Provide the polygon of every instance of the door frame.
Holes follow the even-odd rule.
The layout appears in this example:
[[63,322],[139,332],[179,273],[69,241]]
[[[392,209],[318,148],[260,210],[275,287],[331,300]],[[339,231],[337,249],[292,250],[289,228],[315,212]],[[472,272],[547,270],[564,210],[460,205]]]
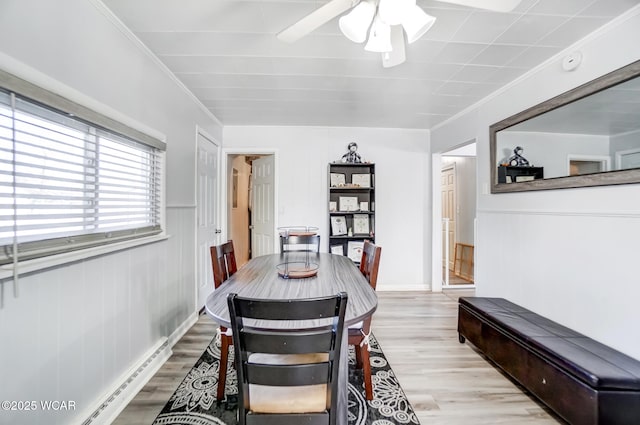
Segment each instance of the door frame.
[[[195,144],[194,167],[194,176],[195,180],[194,189],[194,220],[195,226],[194,251],[196,254],[194,276],[195,287],[194,300],[194,305],[199,311],[199,287],[200,283],[198,279],[200,267],[198,252],[198,226],[197,222],[198,214],[198,206],[197,204],[199,200],[198,195],[198,157],[199,137],[201,136],[216,146],[218,154],[217,165],[218,172],[217,185],[218,198],[215,202],[215,207],[218,220],[218,228],[221,228],[222,223],[221,210],[221,183],[222,175],[221,162],[222,144],[217,138],[213,136],[200,126],[196,125]],[[220,243],[220,235],[217,236],[217,242]]]
[[[455,255],[455,245],[457,241],[457,235],[458,237],[457,228],[458,222],[457,218],[458,204],[457,170],[455,162],[443,166],[441,165],[440,178],[443,172],[449,170],[453,170],[454,181],[453,185],[454,197],[454,212],[453,210],[454,218],[454,222],[453,235],[454,233],[453,247],[449,245],[449,251],[454,251],[454,257]],[[450,258],[449,261],[453,263],[455,258]],[[450,265],[448,263],[446,266],[448,270]],[[441,223],[443,222],[442,215],[441,217]],[[439,185],[442,189],[442,184]],[[441,188],[440,193],[443,193]],[[441,163],[442,165],[442,156],[441,158]]]
[[[443,288],[442,269],[442,243],[442,217],[441,184],[442,160],[443,154],[473,143],[478,143],[475,138],[462,143],[432,153],[431,169],[432,191],[432,239],[431,250],[432,254],[431,273],[431,292],[442,292]],[[444,289],[448,289],[453,287],[461,289],[477,287],[474,280],[474,284],[449,286]],[[476,166],[476,175],[479,180],[478,169]],[[476,186],[476,200],[478,196],[478,189]],[[476,245],[475,234],[474,230],[474,245]],[[476,218],[477,216],[477,207],[478,203],[476,201]],[[474,257],[474,264],[478,264]],[[477,250],[474,250],[475,257]]]
[[228,205],[229,195],[228,191],[230,175],[232,171],[229,167],[229,157],[233,155],[274,155],[274,175],[273,206],[274,227],[273,232],[274,235],[273,246],[274,252],[279,252],[279,241],[275,236],[278,234],[277,229],[279,225],[278,215],[279,183],[279,153],[277,148],[231,148],[222,148],[222,166],[221,199],[224,200],[224,208],[221,209],[220,219],[222,224],[222,235],[224,240],[228,240],[229,235],[228,222]]
[[640,153],[640,148],[633,148],[631,149],[630,149],[619,151],[615,153],[615,163],[616,169],[621,169],[622,162],[623,156],[629,155],[632,154]]

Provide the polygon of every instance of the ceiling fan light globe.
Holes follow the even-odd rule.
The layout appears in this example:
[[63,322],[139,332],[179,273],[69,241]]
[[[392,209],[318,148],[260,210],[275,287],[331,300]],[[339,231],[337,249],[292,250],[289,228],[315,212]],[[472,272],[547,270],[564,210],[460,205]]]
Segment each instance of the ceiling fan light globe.
[[362,43],[366,40],[367,34],[375,13],[376,8],[374,0],[366,0],[361,2],[353,8],[351,12],[343,16],[339,20],[339,27],[343,34],[350,40],[356,43]]
[[364,48],[366,51],[383,53],[392,51],[393,49],[391,42],[391,31],[390,26],[381,21],[378,16],[376,16],[370,30],[368,41]]
[[383,22],[389,25],[396,25],[401,24],[402,21],[416,4],[416,0],[380,0],[378,7],[378,15]]
[[410,44],[416,41],[432,27],[436,20],[436,18],[427,14],[419,6],[415,5],[405,17],[405,19],[401,22],[407,37],[407,42]]
[[390,68],[401,64],[405,62],[407,58],[396,58],[387,53],[382,53],[382,55],[388,55],[386,56],[382,56],[382,64],[383,68]]
[[393,50],[389,52],[382,53],[382,66],[385,68],[389,68],[404,63],[406,59],[405,48],[405,43],[403,29],[401,25],[391,26],[391,42]]

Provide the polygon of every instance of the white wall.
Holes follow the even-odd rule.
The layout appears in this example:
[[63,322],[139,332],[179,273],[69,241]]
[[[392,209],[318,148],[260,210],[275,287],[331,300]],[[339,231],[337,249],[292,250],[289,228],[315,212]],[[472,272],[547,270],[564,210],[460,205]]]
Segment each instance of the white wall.
[[362,160],[376,163],[376,243],[383,247],[378,283],[378,289],[425,289],[429,286],[430,266],[430,244],[425,248],[425,241],[430,241],[430,205],[425,205],[424,195],[430,186],[430,179],[426,164],[429,150],[429,135],[427,131],[382,129],[302,127],[237,127],[229,126],[224,128],[224,147],[232,150],[238,148],[275,149],[278,160],[278,206],[277,225],[311,225],[319,227],[322,241],[322,251],[327,252],[328,228],[328,163],[339,159],[347,150],[348,142],[357,141]]
[[581,66],[572,72],[563,72],[560,56],[538,68],[535,72],[461,115],[432,131],[432,151],[441,152],[463,140],[476,139],[478,150],[478,237],[476,272],[477,295],[504,297],[546,316],[639,359],[640,355],[640,334],[636,329],[640,314],[635,301],[640,298],[637,270],[637,240],[640,233],[640,201],[638,184],[630,185],[489,195],[490,169],[495,164],[489,164],[489,125],[640,58],[640,8],[632,12],[567,51],[580,50],[585,58]]
[[0,8],[0,68],[136,126],[145,131],[166,136],[167,148],[167,233],[172,236],[168,240],[57,267],[21,277],[18,296],[14,298],[12,281],[0,282],[4,305],[0,309],[0,400],[74,400],[77,409],[53,414],[39,410],[35,412],[0,412],[0,423],[23,424],[61,424],[80,423],[130,374],[162,339],[175,333],[193,316],[195,305],[195,144],[197,125],[215,138],[221,139],[222,127],[155,62],[109,15],[96,0],[2,0]]

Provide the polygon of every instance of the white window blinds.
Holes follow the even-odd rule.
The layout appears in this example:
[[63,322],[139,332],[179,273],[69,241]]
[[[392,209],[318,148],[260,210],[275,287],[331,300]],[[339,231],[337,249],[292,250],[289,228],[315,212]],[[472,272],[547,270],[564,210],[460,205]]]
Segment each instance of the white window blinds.
[[45,106],[7,90],[0,90],[0,248],[0,264],[4,264],[153,234],[160,232],[161,167],[161,151],[157,148],[77,118],[71,114]]

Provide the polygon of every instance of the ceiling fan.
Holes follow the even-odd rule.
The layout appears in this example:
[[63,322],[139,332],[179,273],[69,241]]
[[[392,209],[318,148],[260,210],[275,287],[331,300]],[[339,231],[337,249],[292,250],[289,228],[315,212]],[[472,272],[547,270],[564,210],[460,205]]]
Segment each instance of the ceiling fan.
[[[357,43],[362,43],[368,39],[365,50],[375,52],[381,52],[383,67],[391,67],[401,64],[406,60],[405,47],[405,34],[407,42],[411,44],[428,31],[435,22],[436,18],[427,14],[417,5],[415,0],[331,0],[300,20],[277,34],[277,38],[283,41],[293,43],[339,15],[351,9],[349,13],[341,17],[339,21],[339,26],[344,35],[349,39]],[[437,0],[443,2],[500,12],[507,12],[513,10],[522,0]]]

